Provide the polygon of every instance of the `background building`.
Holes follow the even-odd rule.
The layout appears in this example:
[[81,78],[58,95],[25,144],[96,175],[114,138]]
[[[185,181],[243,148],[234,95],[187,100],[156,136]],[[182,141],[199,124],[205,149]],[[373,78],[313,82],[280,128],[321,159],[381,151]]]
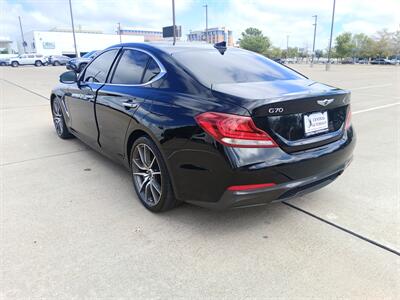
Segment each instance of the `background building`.
[[0,37],[0,53],[9,54],[7,53],[12,53],[11,47],[12,43],[12,40],[10,38],[6,37]]
[[188,41],[205,41],[209,43],[216,43],[224,41],[226,41],[229,47],[234,45],[233,40],[232,31],[227,29],[226,27],[216,27],[214,28],[208,28],[207,32],[207,34],[205,30],[203,31],[191,31],[188,35]]
[[147,29],[128,27],[121,27],[120,30],[121,35],[125,35],[138,36],[143,37],[145,42],[160,41],[164,40],[163,39],[163,35],[162,31],[151,29]]
[[[45,55],[60,55],[75,56],[75,52],[73,39],[73,35],[71,29],[63,28],[55,28],[48,31],[32,31],[25,33],[25,41],[27,42],[26,53],[37,53]],[[104,34],[100,31],[77,28],[75,32],[78,53],[82,55],[93,50],[100,50],[116,44],[120,44],[120,36],[116,34]],[[143,35],[127,36],[121,36],[122,42],[143,42],[144,38]],[[18,44],[19,53],[23,53],[23,48],[20,40]]]

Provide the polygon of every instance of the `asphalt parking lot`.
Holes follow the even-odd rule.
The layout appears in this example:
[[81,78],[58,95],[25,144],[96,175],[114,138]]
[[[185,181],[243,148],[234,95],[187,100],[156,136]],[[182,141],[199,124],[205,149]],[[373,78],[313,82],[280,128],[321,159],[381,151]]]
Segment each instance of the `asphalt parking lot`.
[[337,65],[326,73],[323,66],[290,65],[313,79],[352,91],[353,122],[358,138],[353,163],[338,180],[323,189],[303,197],[262,207],[217,212],[186,205],[162,214],[151,214],[137,200],[127,171],[88,148],[78,140],[62,140],[57,137],[53,127],[48,100],[51,89],[65,67],[0,67],[1,189],[1,272],[0,292],[1,298],[194,298],[337,298],[400,299],[400,66]]

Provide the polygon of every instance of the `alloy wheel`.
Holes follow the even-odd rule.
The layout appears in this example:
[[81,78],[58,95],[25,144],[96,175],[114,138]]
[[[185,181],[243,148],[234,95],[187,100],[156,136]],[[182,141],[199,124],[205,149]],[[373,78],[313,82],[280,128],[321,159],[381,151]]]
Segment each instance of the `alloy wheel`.
[[162,176],[159,163],[156,156],[152,150],[147,144],[141,143],[136,146],[133,153],[132,158],[132,168],[134,183],[139,194],[141,198],[147,205],[152,207],[157,205],[161,199],[162,191]]
[[63,127],[62,112],[60,103],[61,102],[56,99],[57,100],[54,100],[52,109],[53,115],[53,120],[56,130],[57,133],[60,137],[63,133]]

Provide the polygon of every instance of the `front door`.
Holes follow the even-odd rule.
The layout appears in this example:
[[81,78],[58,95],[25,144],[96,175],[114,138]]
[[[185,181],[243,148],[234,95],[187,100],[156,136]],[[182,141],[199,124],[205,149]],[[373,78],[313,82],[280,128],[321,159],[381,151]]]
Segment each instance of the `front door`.
[[97,148],[98,133],[94,108],[97,92],[105,83],[110,69],[117,54],[120,49],[112,49],[101,54],[86,68],[84,73],[80,76],[77,84],[73,86],[68,87],[65,98],[66,104],[70,113],[71,122],[70,126],[73,132],[90,145]]

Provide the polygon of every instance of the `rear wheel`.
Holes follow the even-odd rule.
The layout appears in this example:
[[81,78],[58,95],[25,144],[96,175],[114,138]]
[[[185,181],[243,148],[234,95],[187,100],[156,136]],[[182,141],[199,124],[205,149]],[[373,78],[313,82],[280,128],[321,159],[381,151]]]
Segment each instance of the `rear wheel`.
[[131,151],[131,168],[134,187],[139,198],[143,205],[152,212],[159,212],[171,209],[177,206],[180,202],[175,198],[167,169],[161,153],[155,144],[150,138],[144,136],[137,139],[134,144]]
[[19,65],[20,64],[16,61],[13,61],[11,64],[12,67],[18,67]]
[[60,66],[60,62],[58,61],[54,61],[53,64],[53,66]]
[[40,61],[39,60],[35,61],[35,64],[33,64],[37,67],[41,66],[44,64]]
[[1,62],[0,65],[1,66],[6,66],[6,63],[5,62]]
[[61,106],[61,100],[57,97],[53,100],[52,105],[52,110],[53,122],[58,136],[63,139],[67,139],[73,137],[66,125]]

